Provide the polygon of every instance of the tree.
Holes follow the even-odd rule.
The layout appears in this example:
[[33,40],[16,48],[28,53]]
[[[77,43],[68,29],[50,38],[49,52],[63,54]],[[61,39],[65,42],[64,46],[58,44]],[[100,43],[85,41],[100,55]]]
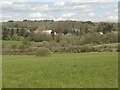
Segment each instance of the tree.
[[20,36],[25,36],[25,29],[23,27],[20,32]]
[[66,34],[68,33],[68,29],[66,28],[63,33]]
[[62,26],[58,26],[55,30],[58,34],[62,34],[64,32],[64,28]]
[[54,38],[54,33],[56,33],[52,30],[51,34],[53,38],[54,41],[55,36]]
[[14,29],[12,27],[11,32],[11,39],[13,37],[14,33]]
[[88,33],[89,31],[87,27],[85,29],[85,33]]
[[17,28],[17,32],[16,32],[19,37],[19,28]]
[[2,30],[3,36],[2,37],[4,41],[6,39],[8,35],[7,28],[3,27]]

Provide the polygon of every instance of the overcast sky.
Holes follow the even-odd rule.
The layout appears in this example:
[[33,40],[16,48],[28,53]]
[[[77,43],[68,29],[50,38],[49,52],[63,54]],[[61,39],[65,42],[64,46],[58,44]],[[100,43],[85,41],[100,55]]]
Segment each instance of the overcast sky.
[[[3,2],[2,0],[0,6],[2,7],[2,11],[0,11],[0,17],[3,19],[0,19],[0,21],[16,20],[20,20],[20,21],[24,19],[37,20],[47,20],[45,19],[52,20],[56,20],[54,21],[63,20],[73,20],[82,21],[86,21],[90,20],[94,22],[98,22],[102,21],[107,22],[117,22],[118,20],[118,0],[101,0],[99,3],[99,0],[92,0],[88,2],[88,0],[84,0],[84,3],[83,0],[70,0],[73,2],[68,2],[64,0],[65,1],[57,0],[51,0],[51,2],[48,2],[48,0],[39,0],[39,3],[38,0],[19,0],[19,2],[15,2],[15,0],[7,1],[9,0],[4,0]],[[30,2],[27,2],[28,1]],[[45,2],[42,2],[43,1]]]

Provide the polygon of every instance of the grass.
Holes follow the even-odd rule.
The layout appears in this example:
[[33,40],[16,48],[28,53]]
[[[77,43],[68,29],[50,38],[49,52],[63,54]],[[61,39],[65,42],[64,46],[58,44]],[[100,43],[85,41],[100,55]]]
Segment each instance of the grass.
[[18,41],[8,40],[3,40],[2,43],[4,45],[7,47],[11,47],[13,45],[18,45],[16,46],[22,45],[22,41]]
[[102,44],[93,46],[93,47],[97,47],[106,46],[112,46],[110,47],[114,46],[118,46],[119,43],[110,43],[108,44]]
[[51,56],[45,57],[25,56],[18,56],[20,55],[12,56],[3,56],[3,88],[114,88],[118,87],[118,53],[114,52],[109,53],[105,52],[103,53],[76,53],[66,54],[54,54]]

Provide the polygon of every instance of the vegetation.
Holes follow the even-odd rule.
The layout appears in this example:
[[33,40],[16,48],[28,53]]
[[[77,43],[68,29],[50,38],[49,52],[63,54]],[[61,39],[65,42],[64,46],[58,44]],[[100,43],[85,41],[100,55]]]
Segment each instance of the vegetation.
[[118,86],[118,53],[114,52],[109,52],[107,53],[80,53],[58,54],[54,54],[51,56],[45,57],[25,56],[21,56],[17,55],[13,56],[14,55],[9,56],[3,55],[3,84],[3,88],[117,88]]
[[20,41],[6,40],[3,40],[2,42],[3,46],[10,47],[13,45],[18,45],[18,46],[22,45],[22,42]]
[[[75,53],[86,52],[105,51],[118,51],[117,45],[112,47],[107,46],[99,48],[94,47],[94,46],[102,44],[118,43],[118,33],[117,23],[101,22],[97,23],[89,21],[85,22],[75,21],[53,21],[49,20],[43,21],[38,21],[22,20],[24,21],[14,22],[3,22],[3,41],[4,39],[3,44],[3,54],[8,54],[8,52],[14,54],[14,50],[15,52],[15,54],[23,54],[32,55],[36,52],[37,48],[42,47],[50,49],[51,52],[56,53]],[[48,30],[51,29],[52,31],[50,34],[41,32],[44,30]],[[32,53],[28,51],[32,51],[34,53]],[[13,40],[16,42],[11,41],[11,40]],[[5,41],[8,40],[10,40],[10,41]],[[8,45],[6,45],[7,43],[8,42]],[[21,43],[22,40],[22,45]],[[10,45],[9,42],[11,43]],[[56,31],[56,35],[55,33]]]
[[[15,43],[17,42],[11,41],[11,42],[4,41],[2,42],[6,42],[8,43],[4,43],[3,48],[3,55],[35,55],[38,50],[42,48],[46,48],[49,49],[50,52],[55,53],[74,53],[89,52],[118,52],[119,50],[118,51],[119,47],[118,49],[118,43],[104,44],[89,44],[81,45],[76,41],[73,42],[72,39],[67,37],[67,39],[65,36],[64,40],[59,41],[61,42],[52,41],[48,42],[49,41],[37,42],[29,42],[25,40],[26,41],[22,40],[25,42],[16,41],[19,42],[20,44],[17,43],[16,45]],[[9,42],[12,43],[14,44],[11,44],[8,45]],[[75,36],[74,39],[76,38]]]
[[42,48],[44,47],[40,48],[36,51],[35,55],[38,56],[49,56],[51,53],[49,49],[47,48]]
[[84,22],[76,21],[56,21],[50,20],[36,21],[38,20],[32,21],[26,19],[22,21],[14,21],[10,20],[9,22],[3,22],[2,32],[3,46],[2,44],[3,64],[3,88],[117,88],[118,86],[118,56],[119,48],[120,44],[118,40],[118,32],[117,23],[101,22],[97,23],[89,21]]
[[39,33],[35,35],[32,36],[34,37],[31,37],[32,40],[36,42],[49,41],[53,40],[52,39],[52,36],[50,35],[48,35],[44,33]]
[[[59,34],[70,34],[80,36],[82,36],[88,33],[98,33],[103,32],[101,33],[105,34],[113,32],[117,32],[118,30],[117,26],[118,27],[117,23],[101,22],[97,23],[89,21],[85,22],[77,21],[48,21],[50,20],[46,21],[31,21],[27,20],[29,21],[25,21],[9,22],[4,22],[2,23],[3,27],[2,26],[3,34],[3,39],[6,40],[15,39],[20,40],[18,39],[22,37],[21,36],[25,38],[28,37],[33,36],[32,34],[34,33],[31,33],[37,30],[40,31],[50,29],[58,33]],[[27,31],[30,30],[30,32]]]

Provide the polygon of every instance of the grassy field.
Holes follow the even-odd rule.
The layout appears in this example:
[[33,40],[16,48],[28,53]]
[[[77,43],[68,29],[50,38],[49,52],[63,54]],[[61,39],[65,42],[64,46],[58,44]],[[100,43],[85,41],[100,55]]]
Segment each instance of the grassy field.
[[[13,45],[22,45],[22,41],[18,41],[10,40],[2,40],[2,44],[9,47]],[[109,44],[103,44],[92,46],[94,47],[98,47],[106,45],[107,46],[118,46],[118,43],[111,43]],[[36,44],[38,42],[32,42],[32,44]]]
[[102,44],[93,46],[93,47],[97,47],[106,46],[118,46],[119,43],[112,43],[108,44]]
[[8,40],[3,40],[2,43],[4,45],[7,47],[11,47],[13,45],[22,45],[22,41],[18,41]]
[[67,54],[55,54],[51,56],[47,57],[24,56],[3,56],[3,88],[49,88],[113,88],[118,87],[118,53],[107,53],[103,52],[105,53],[81,53],[73,54],[75,53]]

